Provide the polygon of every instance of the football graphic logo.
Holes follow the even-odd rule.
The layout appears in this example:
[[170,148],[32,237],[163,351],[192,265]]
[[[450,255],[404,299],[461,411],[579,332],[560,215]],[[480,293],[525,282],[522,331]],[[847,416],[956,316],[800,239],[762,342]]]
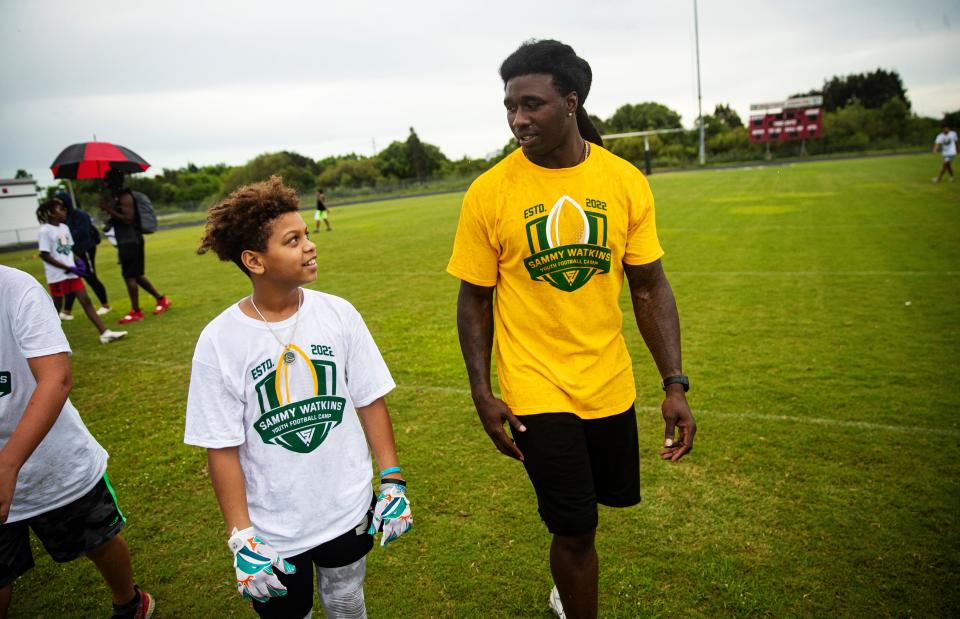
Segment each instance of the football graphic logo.
[[553,207],[549,213],[546,224],[548,245],[553,248],[563,245],[578,244],[587,244],[589,237],[589,223],[585,212],[576,202],[566,196],[562,196]]
[[604,214],[585,211],[576,201],[564,194],[555,203],[547,215],[527,223],[527,239],[532,255],[523,260],[532,280],[546,282],[563,292],[572,292],[583,286],[597,273],[608,273],[610,268],[611,251],[607,246],[607,220]]
[[[261,415],[254,423],[254,427],[264,442],[280,446],[297,453],[308,453],[320,446],[333,428],[341,423],[346,400],[336,395],[336,365],[330,361],[310,359],[302,349],[292,344],[279,357],[276,370],[268,374],[256,384],[256,389]],[[287,361],[291,353],[296,355],[293,362]]]

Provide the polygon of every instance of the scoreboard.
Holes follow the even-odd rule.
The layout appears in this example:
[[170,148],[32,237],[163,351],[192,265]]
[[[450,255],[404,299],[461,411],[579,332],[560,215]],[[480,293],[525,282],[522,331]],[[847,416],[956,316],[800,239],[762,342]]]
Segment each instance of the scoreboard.
[[750,105],[749,140],[753,143],[814,139],[822,137],[823,96],[809,96],[789,99],[781,102],[754,104]]

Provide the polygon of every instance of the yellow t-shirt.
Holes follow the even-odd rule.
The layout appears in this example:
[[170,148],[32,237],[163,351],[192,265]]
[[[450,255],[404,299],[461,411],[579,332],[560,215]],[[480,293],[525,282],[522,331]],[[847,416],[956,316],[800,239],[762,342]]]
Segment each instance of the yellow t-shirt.
[[654,201],[646,178],[631,164],[593,144],[586,160],[572,168],[546,169],[529,162],[520,148],[475,180],[465,195],[448,272],[457,278],[479,286],[495,287],[495,348],[501,396],[516,415],[569,411],[583,418],[598,418],[621,413],[631,406],[636,396],[631,360],[621,333],[623,317],[617,301],[623,284],[623,263],[636,265],[652,263],[663,255],[655,227]]

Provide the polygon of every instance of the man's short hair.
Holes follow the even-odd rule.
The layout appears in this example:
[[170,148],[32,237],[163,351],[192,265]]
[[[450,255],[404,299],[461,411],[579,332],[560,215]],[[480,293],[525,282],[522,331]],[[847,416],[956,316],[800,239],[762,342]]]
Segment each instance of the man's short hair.
[[265,250],[275,220],[284,214],[299,211],[299,198],[295,190],[284,185],[280,177],[272,175],[269,180],[240,186],[225,199],[209,208],[203,237],[196,253],[202,254],[211,250],[223,261],[232,260],[244,273],[249,274],[241,259],[243,251],[248,250],[261,252]]

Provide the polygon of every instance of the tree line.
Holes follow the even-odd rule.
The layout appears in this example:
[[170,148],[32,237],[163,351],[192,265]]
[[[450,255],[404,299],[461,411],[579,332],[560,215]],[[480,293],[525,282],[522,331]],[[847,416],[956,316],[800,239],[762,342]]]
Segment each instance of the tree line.
[[[159,209],[202,209],[242,185],[279,173],[287,184],[306,194],[323,187],[331,197],[345,197],[367,193],[388,192],[399,188],[428,190],[439,185],[448,188],[465,187],[470,181],[518,147],[512,138],[492,157],[451,160],[436,146],[421,140],[412,126],[406,140],[393,142],[372,157],[352,153],[315,160],[295,152],[284,151],[262,154],[240,166],[188,164],[180,169],[166,169],[154,176],[137,175],[129,178],[128,186],[148,194]],[[943,122],[955,128],[960,120],[960,109],[937,119],[915,115],[898,72],[879,69],[872,72],[827,78],[821,87],[791,96],[822,95],[824,100],[823,139],[807,141],[805,150],[809,155],[909,148],[929,145]],[[750,143],[744,122],[728,104],[721,104],[703,118],[707,156],[710,162],[746,161],[763,159],[767,147]],[[609,118],[590,117],[602,134],[682,128],[681,114],[655,101],[621,105]],[[699,139],[696,119],[694,130],[648,137],[656,167],[692,166],[697,162]],[[644,166],[644,138],[610,139],[605,146],[618,155],[640,167]],[[80,205],[93,210],[101,198],[101,185],[95,181],[78,181],[75,186]],[[771,153],[774,157],[798,155],[798,143],[771,143]],[[56,185],[48,188],[49,195],[61,188]]]

